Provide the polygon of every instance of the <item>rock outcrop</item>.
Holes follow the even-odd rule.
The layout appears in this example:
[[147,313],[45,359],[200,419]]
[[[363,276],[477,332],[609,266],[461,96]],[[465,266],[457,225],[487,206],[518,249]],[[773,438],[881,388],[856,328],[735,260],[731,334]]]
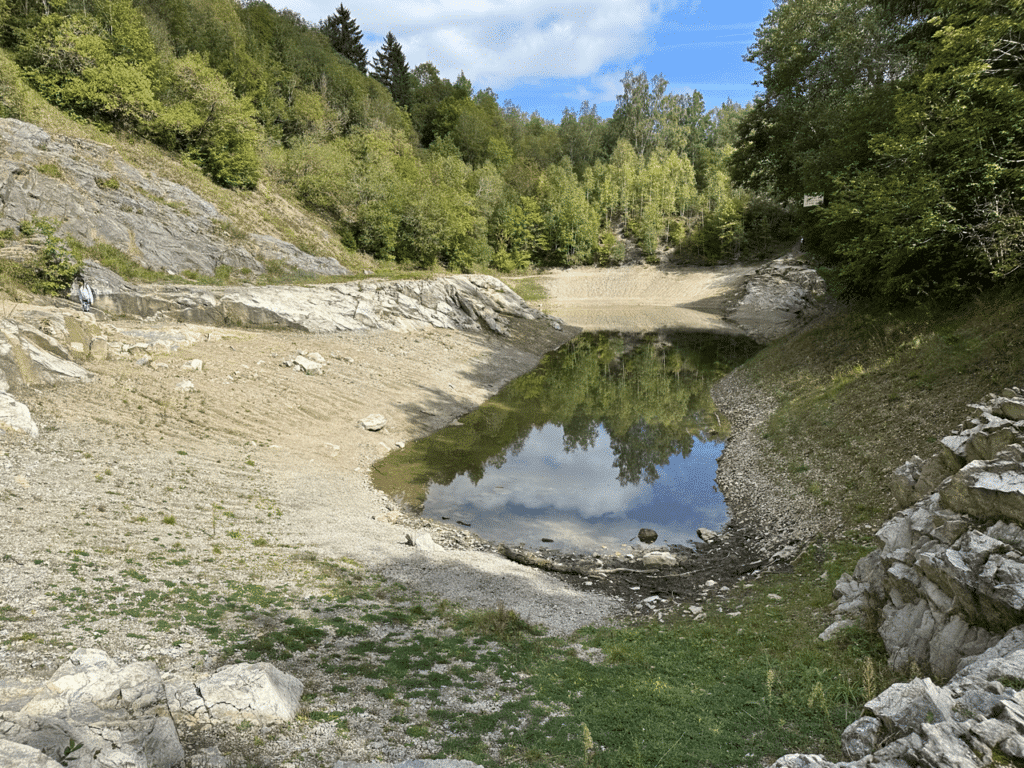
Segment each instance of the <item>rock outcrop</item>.
[[159,321],[183,322],[207,325],[299,330],[314,333],[366,330],[411,331],[430,327],[509,334],[509,318],[558,322],[534,309],[497,278],[484,275],[454,275],[425,280],[368,280],[312,286],[289,285],[200,289],[190,286],[131,286],[94,263],[86,271],[96,290],[96,308],[109,314],[134,316]]
[[11,119],[0,120],[0,229],[17,228],[21,222],[38,217],[59,221],[58,235],[73,237],[86,244],[105,243],[117,247],[150,269],[176,274],[189,270],[211,276],[220,265],[261,275],[268,264],[279,263],[304,273],[323,275],[350,274],[334,259],[311,255],[289,243],[265,234],[233,235],[231,223],[215,206],[184,186],[140,171],[123,160],[111,146],[90,141],[52,135],[34,125]]
[[743,295],[727,314],[727,319],[740,327],[758,341],[767,342],[780,338],[805,324],[822,311],[822,303],[827,291],[826,283],[815,270],[804,263],[794,253],[761,266],[746,282]]
[[[937,452],[927,460],[915,456],[893,473],[892,489],[902,509],[875,534],[881,546],[860,561],[853,575],[845,574],[836,586],[836,622],[821,635],[826,640],[840,628],[868,620],[877,625],[892,667],[903,670],[919,668],[948,683],[940,687],[927,677],[896,685],[865,705],[865,715],[845,730],[844,751],[854,762],[840,765],[878,765],[981,766],[995,763],[1018,764],[1024,759],[1024,414],[1024,390],[1012,388],[971,407],[975,414],[961,430],[940,440]],[[776,762],[776,768],[833,765],[819,756],[789,755]]]
[[[98,313],[43,309],[18,313],[18,320],[0,318],[0,427],[35,434],[39,431],[27,408],[9,393],[13,388],[87,379],[92,375],[75,361],[124,355],[146,365],[154,354],[192,345],[204,334],[179,323],[199,325],[285,329],[314,333],[367,330],[409,331],[431,327],[511,335],[510,325],[514,320],[537,321],[560,327],[557,321],[530,307],[500,280],[484,275],[463,275],[424,280],[387,281],[375,280],[315,286],[271,286],[198,291],[192,287],[135,288],[95,263],[86,269],[96,288]],[[103,321],[103,314],[131,316],[175,323],[124,339]],[[284,364],[308,374],[322,373],[323,360],[300,355]]]
[[[17,401],[9,392],[12,387],[55,383],[66,380],[86,380],[93,375],[71,360],[67,346],[47,331],[48,323],[43,323],[43,329],[23,324],[4,318],[0,318],[0,429],[5,428],[38,436],[38,429],[27,407]],[[61,324],[58,316],[54,316],[53,322]]]
[[[152,662],[134,662],[122,666],[98,649],[76,650],[45,684],[34,681],[0,681],[0,763],[7,765],[50,767],[71,762],[78,768],[169,768],[181,764],[186,756],[178,728],[246,722],[263,725],[290,721],[298,713],[302,682],[266,663],[230,665],[196,681],[165,675]],[[228,765],[216,748],[204,750],[204,765]]]

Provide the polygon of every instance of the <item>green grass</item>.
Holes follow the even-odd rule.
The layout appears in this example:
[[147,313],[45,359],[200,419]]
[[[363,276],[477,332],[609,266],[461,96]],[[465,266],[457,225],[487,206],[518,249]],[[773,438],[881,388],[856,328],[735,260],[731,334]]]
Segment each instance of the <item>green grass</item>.
[[[95,621],[123,615],[137,637],[157,641],[160,631],[185,626],[204,634],[223,660],[269,660],[302,679],[328,678],[319,690],[310,690],[304,718],[344,729],[366,710],[349,703],[365,693],[392,708],[386,737],[402,743],[419,738],[441,745],[429,757],[466,758],[487,767],[513,765],[578,767],[762,766],[789,752],[820,753],[841,761],[840,735],[866,702],[892,682],[879,639],[866,629],[848,630],[827,645],[816,638],[830,622],[831,591],[837,579],[874,545],[869,535],[892,511],[885,478],[912,453],[925,455],[967,415],[967,404],[1024,379],[1024,301],[1009,290],[953,308],[922,306],[895,310],[861,306],[839,309],[806,331],[768,347],[744,366],[745,372],[774,395],[780,407],[765,429],[781,466],[814,493],[843,523],[837,532],[811,544],[789,570],[737,585],[723,598],[705,603],[706,619],[668,618],[662,623],[587,629],[567,640],[545,636],[508,607],[464,611],[371,576],[356,564],[296,554],[282,564],[292,575],[288,588],[239,581],[200,585],[166,570],[179,561],[133,564],[116,590],[97,575],[84,549],[71,559],[80,582],[56,599],[68,613],[68,624],[88,630]],[[596,664],[577,657],[570,642],[601,651]],[[264,537],[260,560],[272,564],[283,555]],[[15,636],[9,642],[48,642],[47,638]],[[260,497],[256,508],[275,510],[274,500]],[[231,530],[228,538],[252,538]]]
[[848,525],[879,522],[886,517],[891,501],[887,484],[888,473],[915,454],[927,457],[936,452],[936,441],[957,427],[968,415],[966,406],[1008,386],[1024,384],[1024,336],[1019,332],[1024,322],[1024,300],[1015,286],[951,307],[924,305],[897,309],[860,306],[841,309],[807,331],[769,347],[747,364],[746,368],[781,404],[768,426],[767,435],[785,463],[794,467],[807,466],[809,470],[792,474],[806,486],[827,479],[835,485],[826,495]]

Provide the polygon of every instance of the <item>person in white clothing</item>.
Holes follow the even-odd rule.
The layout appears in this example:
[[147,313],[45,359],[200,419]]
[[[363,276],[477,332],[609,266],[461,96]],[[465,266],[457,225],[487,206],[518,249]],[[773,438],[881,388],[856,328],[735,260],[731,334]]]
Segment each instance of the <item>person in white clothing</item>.
[[94,295],[93,291],[84,278],[82,277],[78,291],[78,296],[82,305],[82,310],[85,312],[89,312],[90,308],[94,301]]

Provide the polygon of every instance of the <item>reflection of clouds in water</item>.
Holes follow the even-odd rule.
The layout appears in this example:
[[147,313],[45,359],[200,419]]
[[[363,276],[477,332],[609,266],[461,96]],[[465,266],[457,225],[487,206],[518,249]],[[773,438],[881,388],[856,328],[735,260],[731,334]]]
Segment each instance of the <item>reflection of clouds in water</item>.
[[509,456],[501,468],[488,467],[483,477],[475,487],[466,475],[460,475],[448,486],[430,485],[425,511],[435,515],[439,509],[451,509],[470,505],[481,511],[497,512],[512,504],[534,509],[572,511],[586,518],[609,516],[625,517],[628,510],[652,496],[649,486],[620,486],[613,465],[614,457],[607,434],[602,428],[594,446],[590,450],[566,453],[563,448],[563,432],[560,427],[550,424],[532,431],[518,455]]
[[604,545],[613,549],[634,538],[640,527],[652,527],[660,533],[658,544],[694,542],[698,526],[719,530],[727,520],[727,507],[714,481],[723,443],[695,441],[689,456],[673,455],[667,466],[659,467],[659,480],[652,484],[620,486],[608,435],[601,427],[593,448],[565,453],[562,428],[549,424],[532,432],[518,455],[508,457],[502,468],[488,467],[477,486],[462,474],[448,486],[430,485],[423,512],[430,517],[444,517],[469,523],[478,534],[492,540],[540,546],[542,538],[553,539],[552,548],[595,550]]

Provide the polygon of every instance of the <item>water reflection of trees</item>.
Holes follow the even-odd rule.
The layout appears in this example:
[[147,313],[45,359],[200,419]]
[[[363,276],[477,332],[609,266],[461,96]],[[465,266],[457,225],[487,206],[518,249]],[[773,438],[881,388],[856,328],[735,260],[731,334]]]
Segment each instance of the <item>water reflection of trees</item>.
[[757,346],[745,337],[677,332],[642,336],[606,333],[581,335],[561,349],[546,356],[536,370],[512,382],[478,410],[461,418],[462,425],[449,427],[385,459],[377,468],[381,478],[411,474],[444,485],[465,473],[475,484],[482,478],[487,467],[498,467],[520,452],[532,430],[551,423],[563,428],[565,452],[593,447],[603,427],[609,436],[619,480],[622,485],[656,481],[659,471],[674,454],[689,455],[696,440],[725,440],[729,426],[716,415],[709,388],[715,379],[751,355]]

